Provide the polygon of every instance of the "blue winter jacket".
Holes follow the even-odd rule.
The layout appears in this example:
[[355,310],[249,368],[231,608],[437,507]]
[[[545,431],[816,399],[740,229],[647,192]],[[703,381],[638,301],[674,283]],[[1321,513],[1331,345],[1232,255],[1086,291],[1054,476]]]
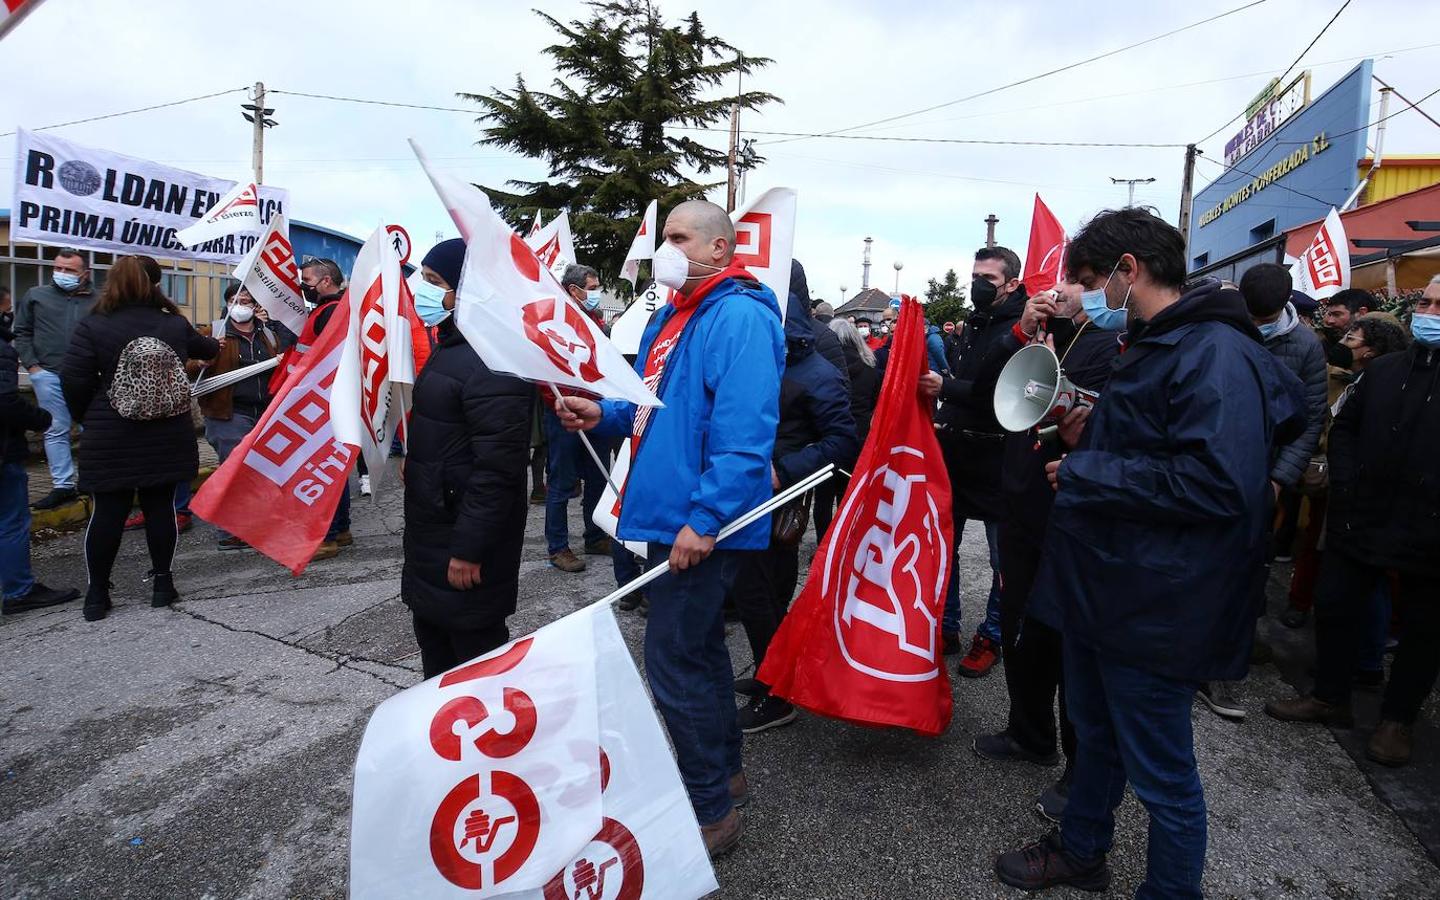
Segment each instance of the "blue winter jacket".
[[1270,479],[1274,448],[1298,435],[1306,423],[1302,383],[1266,351],[1238,293],[1208,281],[1154,318],[1121,354],[1076,450],[1063,459],[1041,565],[1032,596],[1032,615],[1108,658],[1167,677],[1189,681],[1239,679],[1247,669],[1256,618],[1263,602],[1264,557],[1274,502]]
[[946,356],[945,344],[942,331],[939,326],[928,324],[926,331],[926,343],[927,357],[929,369],[946,377],[950,377],[950,371]]
[[[631,464],[617,529],[621,539],[670,545],[685,524],[701,535],[715,536],[722,527],[772,496],[770,466],[777,425],[780,384],[784,369],[785,347],[778,304],[772,290],[754,281],[728,277],[715,286],[701,302],[671,352],[656,394],[666,406],[654,409]],[[624,437],[632,432],[636,406],[626,401],[602,401],[602,418],[596,433]],[[740,550],[765,549],[769,544],[771,524],[767,515],[726,540],[723,547]],[[676,309],[668,304],[654,314],[641,339],[635,368],[642,373],[653,340]]]

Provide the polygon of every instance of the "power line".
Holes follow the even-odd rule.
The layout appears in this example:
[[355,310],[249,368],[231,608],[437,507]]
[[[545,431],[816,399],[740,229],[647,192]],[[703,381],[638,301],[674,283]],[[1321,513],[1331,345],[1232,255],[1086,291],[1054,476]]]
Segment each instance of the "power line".
[[1006,84],[918,110],[891,116],[863,124],[851,126],[816,135],[799,135],[796,139],[834,136],[844,132],[862,129],[933,111],[990,95],[1080,67],[1209,23],[1260,5],[1267,0],[1253,0],[1247,4],[1164,33],[1069,64]]
[[[1407,106],[1363,126],[1333,135],[1326,135],[1327,141],[1350,135],[1368,129],[1413,109],[1429,118],[1418,106],[1440,93],[1439,87],[1417,101],[1411,102],[1405,99]],[[1276,145],[1298,145],[1310,142],[1306,141],[1277,141]]]
[[[1325,25],[1280,76],[1277,80],[1277,84],[1283,83],[1285,79],[1299,64],[1304,57],[1315,45],[1350,4],[1353,0],[1345,0]],[[1206,142],[1222,131],[1238,118],[1241,114],[1235,114],[1200,141],[1193,142],[1198,146]]]
[[473,108],[462,108],[370,99],[275,89],[267,92],[274,94],[281,94],[300,97],[389,107],[463,113],[471,115],[478,115],[480,111]]
[[[246,88],[240,87],[155,105],[119,112],[37,127],[33,131],[47,130],[103,120],[180,105],[246,90]],[[6,137],[16,135],[15,131],[0,133],[0,137]]]

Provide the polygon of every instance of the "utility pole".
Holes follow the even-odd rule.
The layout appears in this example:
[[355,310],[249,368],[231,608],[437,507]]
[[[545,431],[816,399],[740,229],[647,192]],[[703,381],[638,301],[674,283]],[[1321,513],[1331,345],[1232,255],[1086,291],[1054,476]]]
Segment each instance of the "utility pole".
[[739,151],[739,125],[740,107],[743,79],[743,55],[737,57],[737,93],[732,108],[727,159],[727,195],[726,212],[733,212],[736,207],[736,200],[739,177],[737,170]]
[[1000,220],[991,212],[984,221],[987,227],[986,248],[992,248],[996,246],[995,235],[995,228]]
[[263,184],[264,128],[273,127],[278,123],[268,117],[275,109],[265,107],[265,88],[263,82],[257,82],[254,87],[254,102],[250,104],[242,104],[243,115],[245,119],[253,124],[252,163],[256,185]]
[[1190,234],[1190,226],[1192,213],[1194,170],[1196,157],[1200,154],[1194,143],[1187,145],[1186,150],[1179,210],[1178,227],[1187,248]]
[[1123,179],[1111,177],[1112,183],[1117,184],[1123,183],[1128,185],[1129,191],[1128,195],[1127,208],[1134,207],[1135,184],[1149,184],[1155,182],[1156,178],[1132,179]]

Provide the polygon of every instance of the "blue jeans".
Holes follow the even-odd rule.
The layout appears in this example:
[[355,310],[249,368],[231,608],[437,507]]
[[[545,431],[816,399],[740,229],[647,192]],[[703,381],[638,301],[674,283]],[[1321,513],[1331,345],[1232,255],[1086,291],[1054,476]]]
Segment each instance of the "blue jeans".
[[[660,577],[649,586],[650,609],[645,633],[644,658],[647,681],[675,748],[677,764],[700,825],[710,825],[724,818],[732,808],[728,784],[730,777],[742,771],[741,739],[733,690],[733,670],[725,639],[723,602],[738,573],[745,551],[716,550],[699,565]],[[671,546],[650,543],[648,559],[667,560]]]
[[44,437],[45,451],[54,489],[76,489],[77,477],[70,439],[72,420],[64,398],[59,374],[43,368],[31,375],[31,382],[38,404],[52,415],[52,422]]
[[[235,409],[230,420],[222,420],[205,417],[205,439],[216,453],[219,464],[223,464],[231,453],[243,440],[253,428],[258,420],[256,416]],[[188,504],[192,493],[190,483],[182,483],[177,491],[176,500],[176,512],[189,513]],[[222,540],[231,536],[229,532],[222,529],[217,529]]]
[[548,447],[548,459],[545,528],[548,553],[552,555],[569,547],[568,506],[578,479],[583,482],[582,509],[584,525],[584,540],[587,545],[598,542],[606,536],[603,530],[594,524],[592,515],[605,488],[604,475],[599,470],[580,441],[578,434],[565,431],[553,411],[546,409],[543,415]]
[[35,584],[30,562],[30,527],[31,519],[28,494],[28,480],[23,463],[6,463],[0,466],[0,586],[5,600],[13,600],[27,595]]
[[1105,659],[1085,645],[1066,636],[1062,648],[1067,710],[1076,730],[1077,743],[1073,781],[1060,829],[1064,849],[1085,861],[1103,857],[1113,844],[1114,811],[1123,799],[1127,780],[1149,813],[1147,874],[1136,898],[1200,898],[1207,837],[1206,807],[1193,749],[1191,706],[1198,683],[1171,679]]
[[616,586],[620,587],[639,577],[643,572],[639,558],[624,547],[623,542],[614,539],[611,552]]
[[[997,643],[1001,643],[1001,585],[999,551],[998,523],[983,522],[989,553],[989,564],[992,571],[992,576],[985,617],[977,628],[976,633]],[[960,574],[956,560],[952,559],[952,570],[948,583],[942,619],[942,632],[959,634],[962,623],[959,584]],[[963,533],[964,520],[958,520],[954,541],[958,551]]]

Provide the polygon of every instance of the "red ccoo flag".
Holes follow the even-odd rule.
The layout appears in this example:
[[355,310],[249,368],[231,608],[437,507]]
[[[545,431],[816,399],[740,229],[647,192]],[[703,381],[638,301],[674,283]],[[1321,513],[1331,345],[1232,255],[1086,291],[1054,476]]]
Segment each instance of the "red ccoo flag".
[[840,508],[811,565],[805,585],[772,642],[757,675],[775,694],[820,714],[863,724],[906,727],[927,735],[938,735],[949,725],[952,709],[950,686],[941,651],[940,620],[953,552],[950,485],[933,428],[929,404],[917,394],[918,377],[927,368],[923,316],[919,303],[906,298],[902,304],[873,426]]
[[1029,295],[1054,288],[1061,275],[1066,238],[1063,226],[1036,193],[1029,242],[1021,279]]

